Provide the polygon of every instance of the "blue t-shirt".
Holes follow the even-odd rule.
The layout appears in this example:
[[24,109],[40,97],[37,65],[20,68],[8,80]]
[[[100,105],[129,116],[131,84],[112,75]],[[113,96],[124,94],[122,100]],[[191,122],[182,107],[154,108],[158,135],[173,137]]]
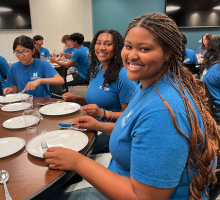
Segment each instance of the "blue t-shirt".
[[[174,126],[171,114],[156,91],[155,83],[146,88],[141,89],[139,85],[132,99],[125,110],[116,123],[110,138],[110,151],[112,155],[112,158],[108,167],[112,171],[123,176],[128,177],[132,176],[133,178],[142,183],[147,185],[159,188],[176,188],[170,198],[173,200],[188,200],[188,196],[190,191],[189,184],[192,179],[188,170],[187,161],[189,153],[189,145],[186,139],[178,133]],[[187,137],[191,138],[191,129],[185,107],[181,96],[172,86],[166,76],[164,76],[158,81],[157,85],[159,93],[163,96],[165,100],[169,105],[174,113],[178,127]],[[196,106],[189,94],[185,91],[195,111],[202,132],[204,133],[204,129],[202,119]],[[169,76],[173,84],[176,85],[172,75],[170,74]],[[195,175],[195,169],[191,171]]]
[[182,63],[189,64],[198,64],[198,60],[194,51],[190,49],[187,49],[186,47],[185,51],[186,55],[185,56],[184,62]]
[[[7,79],[7,83],[13,85],[17,86],[20,93],[25,87],[26,87],[27,83],[35,80],[41,78],[52,78],[57,74],[58,74],[56,70],[46,61],[41,59],[35,58],[33,63],[29,65],[23,65],[20,61],[13,64],[10,66]],[[50,97],[49,86],[50,85],[41,84],[34,90],[30,90],[25,92],[25,93],[38,97]]]
[[83,79],[88,80],[87,73],[90,66],[91,61],[88,59],[88,55],[89,49],[86,47],[82,46],[74,52],[72,58],[70,59],[78,64],[73,67],[76,67],[77,71],[77,72]]
[[[66,48],[64,51],[64,53],[72,54],[73,56],[73,53],[78,49],[74,48]],[[64,57],[69,60],[70,58],[66,56]]]
[[50,56],[49,50],[43,47],[40,48],[42,49],[38,49],[40,53],[40,56],[42,56],[46,58],[49,58]]
[[[197,55],[201,49],[201,46],[199,46],[196,52]],[[206,52],[206,50],[205,48],[201,54],[202,55],[204,56]]]
[[4,57],[0,56],[0,80],[2,88],[2,92],[4,88],[8,87],[6,82],[5,80],[5,76],[6,78],[8,73],[9,67],[9,66],[7,62]]
[[106,87],[102,89],[102,85],[104,81],[103,74],[104,76],[105,71],[101,71],[101,65],[100,68],[95,78],[91,80],[85,96],[87,104],[96,104],[101,108],[115,112],[119,112],[122,111],[121,104],[129,103],[129,102],[133,95],[137,86],[136,86],[135,82],[131,81],[127,78],[127,73],[124,67],[123,66],[119,73],[118,79],[116,82],[112,82]]
[[212,65],[208,70],[204,70],[202,78],[202,82],[203,80],[207,86],[207,87],[213,98],[213,103],[216,105],[220,105],[220,63],[219,63]]

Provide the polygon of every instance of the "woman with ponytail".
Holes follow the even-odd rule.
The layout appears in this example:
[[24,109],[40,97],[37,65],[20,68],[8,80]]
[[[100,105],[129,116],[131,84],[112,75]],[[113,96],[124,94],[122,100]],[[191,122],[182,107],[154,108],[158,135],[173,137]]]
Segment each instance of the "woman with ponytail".
[[49,199],[101,199],[164,200],[184,200],[203,199],[208,200],[208,185],[216,183],[217,179],[215,174],[216,158],[219,154],[220,135],[215,122],[210,113],[205,96],[204,87],[198,86],[197,82],[189,71],[182,65],[181,38],[177,26],[170,18],[163,14],[156,13],[142,15],[131,22],[126,30],[124,46],[121,54],[128,78],[133,81],[141,81],[132,99],[123,113],[114,125],[97,122],[90,117],[81,117],[73,122],[79,127],[86,127],[111,132],[110,143],[110,150],[112,158],[107,169],[90,159],[77,152],[63,148],[49,148],[44,156],[51,169],[74,170],[94,187],[67,193],[58,192]]
[[21,92],[24,92],[31,95],[39,97],[50,97],[49,85],[60,85],[64,84],[64,80],[48,62],[39,58],[39,53],[34,44],[32,39],[29,37],[23,35],[16,38],[13,45],[14,54],[18,58],[19,62],[13,63],[9,69],[7,80],[7,84],[13,86],[4,89],[2,93],[6,94]]

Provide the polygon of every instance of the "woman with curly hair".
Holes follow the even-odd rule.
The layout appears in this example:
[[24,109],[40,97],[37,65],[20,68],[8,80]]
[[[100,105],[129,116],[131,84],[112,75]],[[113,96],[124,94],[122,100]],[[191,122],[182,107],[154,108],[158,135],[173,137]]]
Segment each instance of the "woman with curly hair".
[[220,123],[220,37],[216,37],[211,40],[207,48],[207,51],[204,57],[204,60],[201,66],[199,73],[199,77],[206,85],[213,98],[213,116],[217,123]]
[[[86,98],[75,95],[71,93],[65,93],[62,98],[66,101],[70,101],[78,103],[85,106],[81,107],[91,116],[98,118],[102,121],[116,121],[120,116],[127,106],[130,100],[133,95],[136,88],[136,84],[127,78],[127,73],[123,65],[121,57],[121,51],[123,47],[123,40],[121,35],[118,31],[114,30],[99,30],[95,35],[90,46],[89,56],[91,60],[91,64],[88,73],[89,87],[86,93]],[[109,136],[102,133],[98,138],[93,154],[109,152]]]
[[204,88],[197,85],[196,82],[201,80],[195,80],[190,72],[182,66],[181,39],[177,26],[168,16],[158,13],[141,15],[131,22],[126,30],[124,47],[121,54],[128,78],[133,81],[139,80],[140,84],[126,109],[114,125],[101,123],[90,117],[81,117],[74,121],[78,127],[86,127],[104,129],[108,129],[111,135],[110,150],[112,158],[107,169],[90,159],[77,152],[62,148],[49,148],[44,156],[51,169],[74,170],[95,187],[62,194],[59,190],[52,199],[79,199],[80,193],[84,195],[84,199],[101,199],[168,200],[208,199],[207,186],[211,183],[215,183],[217,179],[214,171],[216,164],[216,157],[219,153],[219,146],[220,138],[217,126],[209,111],[204,94]]

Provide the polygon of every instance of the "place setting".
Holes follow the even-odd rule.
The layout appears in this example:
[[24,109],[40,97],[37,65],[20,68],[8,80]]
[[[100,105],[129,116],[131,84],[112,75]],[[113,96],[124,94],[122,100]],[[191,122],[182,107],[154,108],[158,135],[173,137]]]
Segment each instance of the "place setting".
[[21,101],[21,100],[29,97],[29,94],[21,93],[16,93],[14,94],[8,94],[4,96],[0,96],[0,103],[12,103]]
[[57,103],[54,103],[46,105],[40,108],[39,111],[41,114],[51,116],[60,116],[69,114],[74,113],[81,109],[81,106],[79,104],[71,102],[61,102]]
[[88,143],[88,136],[82,132],[81,131],[73,130],[56,130],[52,131],[48,131],[50,132],[45,131],[28,142],[27,146],[26,147],[27,152],[33,156],[41,158],[43,158],[43,153],[47,151],[47,148],[54,147],[61,147],[69,149],[76,151],[81,151]]
[[[28,109],[32,109],[33,107],[33,96],[31,95],[26,94],[20,95],[18,92],[18,97],[14,96],[15,97],[11,98],[12,101],[5,105],[2,105],[1,110],[5,112],[13,112],[20,111]],[[14,103],[13,102],[13,98],[17,100],[19,99],[20,102]]]

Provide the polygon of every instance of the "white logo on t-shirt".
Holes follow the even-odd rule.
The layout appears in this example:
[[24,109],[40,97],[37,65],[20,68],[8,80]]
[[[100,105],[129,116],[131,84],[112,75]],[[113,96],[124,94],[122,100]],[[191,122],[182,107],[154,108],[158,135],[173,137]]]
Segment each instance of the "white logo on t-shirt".
[[37,72],[35,73],[33,73],[33,77],[31,77],[31,80],[35,80],[40,78],[39,76],[38,78]]
[[104,91],[109,91],[110,89],[106,86],[107,87],[99,86],[99,89],[106,90]]
[[121,123],[121,124],[122,129],[125,125],[126,120],[130,117],[133,112],[132,109],[127,115],[127,116],[122,118]]

